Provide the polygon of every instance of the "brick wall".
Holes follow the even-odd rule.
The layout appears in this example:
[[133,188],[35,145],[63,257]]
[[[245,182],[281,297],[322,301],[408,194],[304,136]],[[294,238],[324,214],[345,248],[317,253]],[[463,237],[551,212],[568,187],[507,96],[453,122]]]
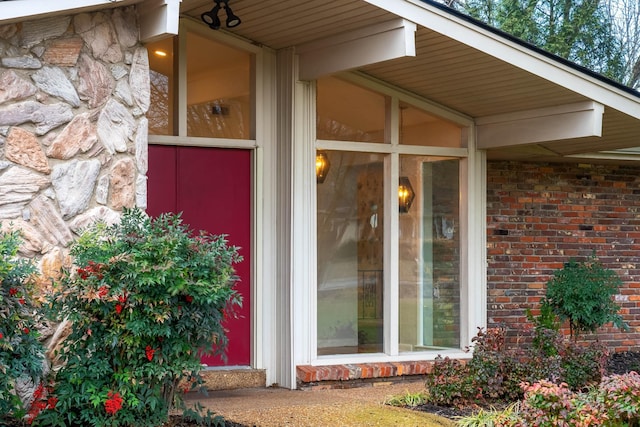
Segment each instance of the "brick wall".
[[488,163],[487,186],[488,325],[493,326],[506,323],[513,337],[526,321],[525,312],[527,308],[537,310],[547,282],[555,270],[563,267],[563,263],[571,259],[583,260],[595,253],[605,267],[614,269],[624,282],[617,299],[622,308],[621,313],[630,327],[630,332],[622,332],[612,327],[603,327],[597,337],[617,351],[640,350],[640,167],[621,165],[530,163],[498,161]]

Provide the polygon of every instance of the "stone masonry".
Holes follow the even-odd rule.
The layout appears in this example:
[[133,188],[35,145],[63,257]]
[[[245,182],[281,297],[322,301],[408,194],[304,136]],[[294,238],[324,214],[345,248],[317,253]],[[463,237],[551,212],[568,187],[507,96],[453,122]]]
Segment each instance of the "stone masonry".
[[640,166],[612,165],[507,162],[489,162],[487,169],[488,326],[506,325],[515,337],[521,324],[526,325],[526,309],[530,308],[536,313],[545,291],[545,285],[555,271],[571,259],[579,261],[588,259],[594,252],[606,268],[613,269],[622,278],[623,286],[616,298],[621,307],[621,314],[630,327],[630,331],[624,332],[614,328],[603,327],[596,336],[613,351],[640,351]]
[[129,7],[95,13],[49,18],[0,26],[0,223],[2,230],[15,229],[22,231],[23,243],[19,254],[36,260],[42,273],[40,284],[46,286],[58,277],[61,266],[69,263],[68,247],[81,230],[98,218],[112,224],[118,220],[120,211],[125,207],[146,207],[147,137],[147,121],[145,117],[150,101],[148,53],[139,42],[135,8]]

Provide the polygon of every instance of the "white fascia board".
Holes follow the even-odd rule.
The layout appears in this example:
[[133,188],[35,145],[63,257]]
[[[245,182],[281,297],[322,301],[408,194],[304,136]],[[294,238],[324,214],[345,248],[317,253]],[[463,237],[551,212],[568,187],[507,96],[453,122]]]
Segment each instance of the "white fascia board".
[[419,0],[363,0],[400,17],[405,17],[418,24],[524,70],[580,94],[586,95],[593,100],[635,118],[640,119],[640,97],[634,95],[539,53],[474,24]]
[[406,56],[415,56],[416,52],[415,43],[416,24],[404,19],[395,19],[395,20],[362,28],[305,44],[296,47],[296,52],[299,56],[299,80],[313,80],[325,75],[353,69],[367,65]]
[[147,43],[155,41],[178,34],[179,26],[179,17],[181,0],[145,0],[138,8],[138,13],[140,25],[140,37],[142,42]]
[[476,119],[477,129],[477,145],[479,149],[485,149],[585,137],[602,136],[602,124],[604,109],[603,105],[590,101],[578,103],[484,117]]
[[35,19],[51,16],[70,13],[78,13],[87,11],[103,9],[137,3],[142,0],[39,0],[13,0],[11,1],[5,1],[0,3],[0,24],[5,24],[13,22]]

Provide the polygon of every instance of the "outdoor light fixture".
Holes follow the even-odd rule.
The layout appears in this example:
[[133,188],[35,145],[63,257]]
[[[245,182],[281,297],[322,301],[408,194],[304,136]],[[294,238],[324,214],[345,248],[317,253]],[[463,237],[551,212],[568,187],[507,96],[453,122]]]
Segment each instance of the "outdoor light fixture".
[[399,179],[398,195],[399,197],[399,213],[407,213],[411,206],[415,197],[415,193],[409,180],[408,176],[401,176]]
[[330,168],[330,163],[328,157],[326,153],[319,150],[316,155],[316,171],[317,183],[323,183],[325,180],[327,175]]
[[211,29],[218,30],[222,24],[218,15],[221,7],[224,7],[227,18],[226,23],[227,28],[234,28],[241,24],[241,19],[233,13],[232,9],[229,7],[228,0],[214,0],[215,6],[208,12],[202,13],[201,17],[202,21],[206,23]]

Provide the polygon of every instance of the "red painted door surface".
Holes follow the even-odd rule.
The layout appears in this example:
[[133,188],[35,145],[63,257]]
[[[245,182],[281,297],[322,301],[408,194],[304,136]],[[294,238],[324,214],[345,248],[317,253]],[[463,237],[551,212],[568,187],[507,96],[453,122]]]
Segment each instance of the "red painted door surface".
[[[205,230],[214,234],[226,234],[230,245],[239,246],[243,261],[235,266],[236,272],[240,279],[236,286],[243,299],[242,307],[238,311],[238,318],[228,320],[225,326],[228,330],[227,365],[234,366],[238,365],[249,366],[251,356],[250,277],[251,211],[251,151],[234,149],[184,147],[149,145],[148,197],[147,213],[153,217],[166,212],[182,212],[182,219],[194,230]],[[226,364],[218,357],[204,357],[203,362],[210,366],[220,366]]]

